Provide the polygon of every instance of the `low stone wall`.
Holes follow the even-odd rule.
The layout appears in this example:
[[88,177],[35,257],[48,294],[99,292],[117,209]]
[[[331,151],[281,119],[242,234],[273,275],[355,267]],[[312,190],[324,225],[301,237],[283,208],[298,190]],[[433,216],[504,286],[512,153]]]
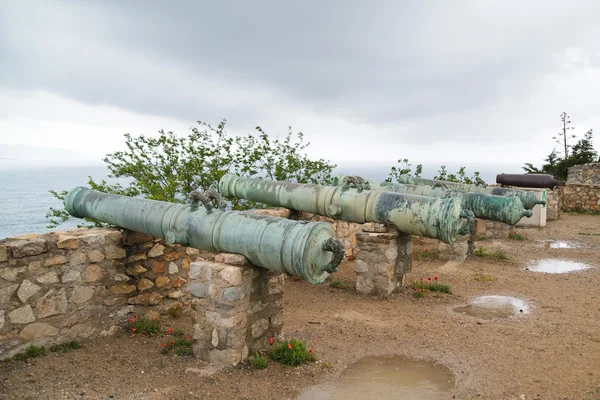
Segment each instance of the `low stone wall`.
[[595,163],[591,163],[570,167],[568,170],[568,176],[567,183],[573,185],[600,186],[600,161]]
[[561,187],[557,187],[552,190],[547,189],[546,219],[547,221],[556,220],[560,218],[560,201]]
[[345,256],[349,258],[355,259],[357,255],[356,245],[357,247],[356,237],[356,233],[361,232],[363,224],[349,222],[331,219],[331,218],[321,216],[314,214],[304,212],[300,212],[292,216],[294,219],[318,222],[327,222],[331,223],[336,233],[337,238],[341,240],[344,244],[345,250]]
[[560,204],[560,209],[566,211],[575,210],[600,211],[600,185],[596,185],[592,186],[590,185],[572,184],[569,181],[565,186],[561,187]]
[[[32,344],[47,346],[73,340],[89,339],[111,334],[134,313],[158,315],[176,311],[188,315],[196,321],[194,328],[196,354],[217,362],[236,363],[263,344],[265,335],[277,336],[281,333],[283,276],[248,265],[245,257],[226,254],[217,255],[178,245],[170,245],[152,236],[115,229],[79,229],[38,235],[27,235],[0,240],[0,359],[19,353]],[[194,274],[190,275],[191,264],[195,265]]]

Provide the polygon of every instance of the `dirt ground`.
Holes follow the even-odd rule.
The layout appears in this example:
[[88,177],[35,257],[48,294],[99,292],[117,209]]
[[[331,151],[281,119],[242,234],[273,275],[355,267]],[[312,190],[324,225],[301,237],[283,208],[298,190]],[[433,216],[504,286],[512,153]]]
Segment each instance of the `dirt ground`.
[[[464,399],[600,399],[600,216],[566,214],[541,229],[518,229],[527,240],[486,240],[477,243],[491,253],[500,247],[508,256],[507,260],[472,257],[463,263],[434,260],[414,260],[410,281],[433,275],[452,287],[452,294],[416,299],[410,289],[385,299],[359,295],[354,290],[354,262],[345,262],[333,277],[348,284],[349,288],[331,288],[328,284],[316,285],[287,279],[285,294],[285,335],[305,340],[321,361],[299,367],[283,367],[274,363],[264,370],[256,370],[248,365],[228,368],[209,375],[210,369],[201,361],[160,354],[160,345],[166,338],[124,334],[83,343],[81,349],[65,353],[51,353],[29,361],[0,364],[0,399],[281,399],[291,392],[333,380],[350,364],[366,356],[379,355],[396,355],[442,363],[454,373],[456,386],[449,398]],[[529,303],[532,313],[509,319],[483,320],[455,313],[451,309],[465,304],[477,295],[507,295],[521,298]],[[546,274],[523,270],[527,262],[542,258],[570,259],[588,263],[592,269],[565,274]],[[549,239],[575,241],[585,246],[578,249],[555,249],[547,247]],[[171,326],[176,327],[184,323],[174,319]],[[424,244],[417,243],[415,249],[423,249]]]

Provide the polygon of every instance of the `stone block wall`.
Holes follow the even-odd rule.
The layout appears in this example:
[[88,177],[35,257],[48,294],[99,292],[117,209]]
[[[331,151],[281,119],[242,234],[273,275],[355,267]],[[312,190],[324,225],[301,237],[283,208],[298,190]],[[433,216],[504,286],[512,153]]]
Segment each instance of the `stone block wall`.
[[546,221],[556,220],[560,218],[560,196],[561,192],[560,187],[556,187],[555,189],[551,190],[547,190],[547,200],[546,208],[547,206],[546,217]]
[[573,210],[577,210],[600,211],[600,185],[590,185],[572,184],[568,182],[565,186],[561,187],[560,202],[560,209],[566,211]]
[[507,238],[509,234],[513,229],[510,225],[497,221],[485,220],[485,236],[490,239],[495,238]]
[[[176,245],[168,245],[163,240],[147,235],[114,229],[78,229],[37,235],[27,235],[0,240],[0,359],[19,353],[32,344],[47,346],[73,340],[89,339],[114,333],[116,326],[124,323],[134,312],[141,315],[146,313],[165,314],[176,309],[202,322],[211,314],[215,324],[230,324],[227,313],[235,309],[247,316],[241,323],[256,323],[263,318],[269,321],[263,335],[276,335],[280,332],[282,320],[282,276],[247,264],[245,257],[227,254],[214,254]],[[202,297],[198,285],[198,276],[190,277],[191,264],[198,261],[208,262],[215,273],[204,279],[206,293]],[[260,345],[262,335],[253,338],[251,333],[244,337],[249,351]],[[214,347],[234,346],[233,342],[224,339]],[[212,360],[219,362],[225,358],[213,354]],[[222,340],[223,330],[217,329],[217,339]]]
[[218,255],[215,261],[192,262],[190,275],[191,281],[190,290],[193,297],[192,304],[195,313],[194,338],[194,354],[217,365],[236,365],[248,356],[266,347],[269,338],[281,339],[283,323],[283,290],[284,282],[283,275],[259,268],[248,268],[246,259],[239,255],[230,254],[223,257]]
[[574,166],[568,169],[568,173],[567,184],[577,185],[594,186],[600,186],[600,161],[595,163],[591,163],[580,165]]
[[337,238],[341,240],[344,244],[346,257],[355,259],[357,256],[357,252],[356,248],[357,244],[356,239],[356,233],[361,232],[363,224],[349,222],[336,220],[314,214],[303,212],[298,212],[293,217],[299,220],[302,220],[318,222],[327,222],[331,223],[336,233]]

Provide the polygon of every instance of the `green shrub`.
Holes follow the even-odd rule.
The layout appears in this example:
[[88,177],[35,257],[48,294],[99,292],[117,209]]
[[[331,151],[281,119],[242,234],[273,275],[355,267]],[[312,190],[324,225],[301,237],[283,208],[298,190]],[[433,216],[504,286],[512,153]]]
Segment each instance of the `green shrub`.
[[264,356],[258,353],[253,357],[249,357],[249,361],[255,369],[263,369],[267,367],[268,365],[268,359]]
[[277,344],[269,353],[270,358],[285,365],[297,365],[302,363],[316,360],[311,350],[307,350],[305,343],[293,338],[288,341]]
[[4,362],[19,361],[25,361],[29,359],[41,356],[45,354],[45,349],[43,346],[39,346],[31,345],[22,353],[17,354],[12,357],[3,360]]
[[52,346],[50,349],[51,352],[67,352],[73,350],[79,349],[82,347],[81,346],[78,342],[74,341],[69,341],[71,342],[68,342]]
[[[133,319],[134,321],[131,327],[132,331],[138,333],[145,333],[151,336],[158,334],[160,330],[160,322],[157,318],[155,319],[150,319],[143,317],[139,319]],[[130,319],[131,324],[132,319]]]

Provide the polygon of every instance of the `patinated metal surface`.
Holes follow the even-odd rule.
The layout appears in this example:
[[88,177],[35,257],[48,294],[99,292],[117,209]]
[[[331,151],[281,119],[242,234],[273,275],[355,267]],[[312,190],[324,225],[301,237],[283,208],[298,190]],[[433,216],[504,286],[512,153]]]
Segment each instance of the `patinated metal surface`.
[[439,239],[447,243],[452,243],[457,234],[468,234],[467,222],[474,219],[472,212],[462,209],[460,200],[453,198],[445,199],[380,191],[364,190],[353,188],[301,184],[268,180],[241,178],[235,175],[227,174],[219,182],[219,192],[225,197],[236,197],[300,211],[308,212],[341,220],[360,223],[369,222],[378,222],[410,234]]
[[378,182],[366,181],[357,177],[351,177],[340,175],[334,180],[334,184],[339,185],[351,184],[374,190],[378,190],[424,196],[447,198],[458,198],[462,203],[462,208],[472,211],[476,217],[491,220],[502,222],[510,225],[514,225],[523,217],[529,217],[534,213],[530,210],[526,210],[518,197],[510,197],[491,195],[486,194],[444,189],[440,187],[433,187],[421,185],[399,184],[384,182]]
[[72,216],[80,218],[86,217],[95,219],[134,231],[146,233],[164,239],[169,243],[176,243],[216,253],[223,252],[242,254],[254,265],[275,271],[297,276],[313,284],[322,283],[330,273],[335,272],[342,258],[344,249],[331,224],[290,220],[247,212],[227,211],[213,207],[209,202],[215,198],[214,194],[192,196],[193,204],[189,205],[155,201],[103,193],[83,187],[77,187],[69,192],[64,201],[66,209]]
[[433,187],[438,187],[446,189],[456,190],[502,196],[513,197],[518,197],[521,201],[525,209],[531,210],[536,204],[545,204],[546,202],[537,198],[535,192],[523,190],[518,190],[499,187],[487,187],[443,181],[420,178],[416,178],[406,175],[400,175],[398,181],[403,184],[423,185]]
[[565,186],[566,182],[556,180],[551,174],[506,174],[502,173],[497,175],[496,179],[496,183],[511,186],[535,188],[545,188],[552,189],[557,186]]

